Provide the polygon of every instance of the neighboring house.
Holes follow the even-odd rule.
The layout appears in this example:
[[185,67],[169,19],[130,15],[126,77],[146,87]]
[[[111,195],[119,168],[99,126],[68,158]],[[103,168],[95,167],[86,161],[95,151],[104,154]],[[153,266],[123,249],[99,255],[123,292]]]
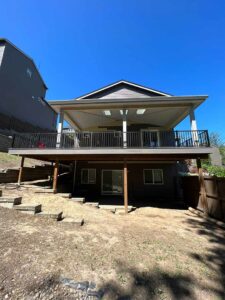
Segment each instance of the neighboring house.
[[[56,112],[60,115],[57,134],[42,134],[38,136],[31,135],[15,137],[14,148],[10,149],[9,153],[41,159],[55,162],[54,190],[56,191],[58,162],[62,161],[74,164],[73,187],[73,194],[91,198],[102,197],[115,200],[123,197],[126,209],[128,201],[136,204],[143,199],[150,204],[154,201],[165,200],[172,203],[175,197],[176,191],[177,163],[186,159],[197,159],[199,170],[201,159],[206,159],[211,152],[207,130],[197,130],[197,124],[195,118],[194,111],[208,96],[175,96],[126,81],[122,80],[73,100],[65,101],[53,101],[49,102]],[[190,118],[190,130],[181,131],[173,130],[188,114]],[[63,120],[70,124],[73,130],[63,130]]]
[[5,39],[0,38],[0,131],[3,133],[10,134],[14,132],[32,132],[55,131],[57,115],[51,107],[45,100],[45,96],[47,88],[33,60],[9,41]]

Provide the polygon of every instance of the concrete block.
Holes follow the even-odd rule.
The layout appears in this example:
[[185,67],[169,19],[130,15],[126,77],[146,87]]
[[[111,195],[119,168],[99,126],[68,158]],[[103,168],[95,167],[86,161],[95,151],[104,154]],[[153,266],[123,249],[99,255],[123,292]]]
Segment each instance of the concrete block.
[[50,218],[57,221],[61,221],[62,219],[63,212],[62,211],[60,212],[49,212],[43,211],[45,212],[40,212],[35,215],[42,217]]
[[22,200],[22,197],[9,197],[3,196],[5,197],[1,197],[0,200],[0,206],[8,208],[12,208],[16,205],[20,205]]
[[26,204],[22,204],[14,206],[13,208],[19,211],[24,212],[29,214],[33,214],[33,215],[37,213],[41,212],[42,207],[41,204],[28,204],[24,203]]
[[62,222],[67,223],[71,223],[81,226],[84,224],[84,220],[83,218],[79,218],[65,217],[62,221]]

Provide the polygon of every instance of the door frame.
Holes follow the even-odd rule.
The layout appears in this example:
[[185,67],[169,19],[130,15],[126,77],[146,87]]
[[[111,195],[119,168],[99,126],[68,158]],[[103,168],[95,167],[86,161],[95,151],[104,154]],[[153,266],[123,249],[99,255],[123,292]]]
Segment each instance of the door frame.
[[144,129],[142,129],[140,130],[141,134],[141,145],[143,148],[143,132],[156,132],[157,134],[157,138],[158,146],[154,148],[160,147],[161,142],[160,139],[160,130],[158,129],[146,129],[148,130]]
[[[102,169],[101,172],[101,195],[123,195],[123,170],[121,169]],[[103,189],[103,175],[104,171],[120,171],[122,175],[122,182],[121,187],[122,185],[122,191],[121,193],[117,192],[104,192]]]

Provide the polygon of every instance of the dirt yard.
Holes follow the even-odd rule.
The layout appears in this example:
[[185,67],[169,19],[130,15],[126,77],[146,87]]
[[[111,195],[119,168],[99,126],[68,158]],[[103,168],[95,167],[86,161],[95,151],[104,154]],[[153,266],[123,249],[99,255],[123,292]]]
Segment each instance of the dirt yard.
[[0,249],[1,253],[0,272],[0,299],[86,299],[74,294],[73,289],[63,286],[60,282],[60,278],[68,278],[77,281],[91,281],[97,284],[97,290],[102,291],[103,299],[202,299],[225,299],[225,230],[209,223],[185,210],[162,209],[156,208],[141,208],[127,215],[115,215],[109,212],[72,202],[59,196],[39,194],[34,194],[33,189],[25,190],[3,189],[4,194],[22,195],[24,202],[42,203],[45,211],[63,210],[65,216],[80,217],[85,218],[85,223],[82,227],[71,223],[56,222],[38,217],[28,215],[8,209],[0,208]]

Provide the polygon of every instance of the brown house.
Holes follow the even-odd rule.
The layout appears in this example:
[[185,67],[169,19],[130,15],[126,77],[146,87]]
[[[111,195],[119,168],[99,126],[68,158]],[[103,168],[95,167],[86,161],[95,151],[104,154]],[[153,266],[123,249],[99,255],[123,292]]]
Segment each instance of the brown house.
[[[175,96],[123,80],[112,84],[78,98],[67,101],[51,101],[50,105],[60,116],[58,127],[58,133],[35,134],[17,135],[14,140],[13,148],[8,153],[55,162],[55,172],[54,189],[57,190],[57,175],[58,163],[62,161],[74,164],[73,181],[73,194],[91,198],[102,197],[106,202],[112,199],[116,201],[124,201],[126,211],[128,203],[137,203],[145,198],[151,206],[152,201],[173,201],[176,191],[177,163],[186,159],[197,159],[199,169],[201,170],[200,159],[207,158],[211,151],[207,130],[198,130],[194,111],[208,96]],[[190,130],[181,131],[173,130],[188,114],[190,118]],[[63,126],[64,119],[71,125],[71,129],[64,131]]]

